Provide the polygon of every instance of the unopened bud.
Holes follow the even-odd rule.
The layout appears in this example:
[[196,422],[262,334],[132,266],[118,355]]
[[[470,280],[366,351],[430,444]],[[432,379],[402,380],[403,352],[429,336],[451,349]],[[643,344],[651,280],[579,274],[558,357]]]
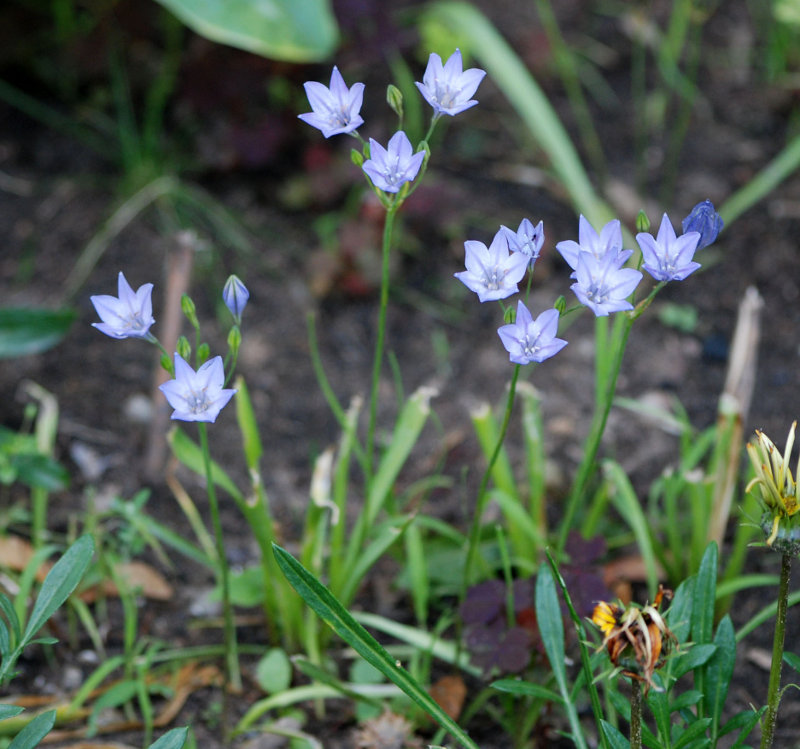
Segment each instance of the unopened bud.
[[386,95],[387,102],[391,109],[396,113],[399,118],[403,119],[403,96],[401,91],[395,85],[391,84],[387,88],[387,97]]

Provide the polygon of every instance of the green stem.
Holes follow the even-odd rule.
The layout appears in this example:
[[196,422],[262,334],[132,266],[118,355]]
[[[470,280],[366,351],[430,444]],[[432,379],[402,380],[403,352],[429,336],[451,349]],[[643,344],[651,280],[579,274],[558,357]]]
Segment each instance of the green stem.
[[374,444],[377,415],[377,410],[379,383],[384,351],[390,275],[390,255],[392,235],[396,213],[399,207],[399,202],[394,202],[387,210],[384,226],[382,242],[382,265],[379,316],[373,364],[369,414],[369,420],[366,447],[366,465],[367,481],[371,481],[374,456]]
[[[240,692],[242,688],[237,649],[237,644],[230,595],[230,574],[226,556],[218,502],[214,483],[206,425],[204,422],[197,422],[204,464],[208,496],[218,559],[217,573],[222,595],[224,623],[224,641],[226,657],[225,687],[225,696],[229,689],[235,692]],[[223,726],[227,716],[223,715]]]
[[558,561],[564,549],[578,505],[583,498],[595,469],[597,456],[616,388],[616,384],[628,338],[634,319],[635,310],[625,317],[625,321],[614,347],[614,357],[609,366],[604,390],[595,410],[589,434],[584,447],[583,456],[576,478],[566,503],[565,512],[561,523],[555,557]]
[[501,451],[510,421],[521,365],[516,364],[511,381],[503,420],[497,442],[483,475],[478,492],[476,507],[473,517],[469,534],[467,554],[462,581],[461,596],[462,602],[465,597],[479,543],[481,524],[481,519],[489,499],[488,484],[495,464]]
[[641,682],[636,678],[632,678],[631,712],[630,731],[630,745],[631,749],[641,749],[642,745],[642,724],[641,720],[643,699],[642,696]]
[[789,582],[792,558],[791,554],[783,554],[782,558],[773,646],[771,667],[768,690],[767,708],[762,729],[761,744],[761,749],[768,749],[772,746],[777,718],[777,714],[780,701],[780,685],[787,615]]

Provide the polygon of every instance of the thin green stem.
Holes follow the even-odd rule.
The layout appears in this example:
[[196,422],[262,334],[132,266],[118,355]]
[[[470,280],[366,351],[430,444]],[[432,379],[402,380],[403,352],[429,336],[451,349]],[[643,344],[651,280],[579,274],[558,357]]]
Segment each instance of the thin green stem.
[[478,550],[482,517],[489,499],[488,484],[494,467],[502,448],[509,424],[516,392],[516,387],[520,371],[522,365],[516,364],[511,381],[503,420],[497,442],[483,475],[478,492],[476,507],[473,517],[469,534],[467,554],[462,581],[461,594],[460,594],[462,602],[465,597],[476,555]]
[[780,689],[781,672],[784,648],[788,602],[789,583],[792,558],[791,554],[783,554],[782,558],[773,645],[771,666],[768,690],[767,707],[762,728],[760,749],[768,749],[772,746],[781,694]]
[[[224,641],[226,657],[225,688],[225,696],[229,689],[235,692],[240,692],[242,688],[232,607],[230,597],[230,575],[226,555],[218,501],[213,476],[206,424],[198,421],[198,428],[204,464],[208,495],[217,553],[217,573],[222,595],[224,623]],[[223,710],[223,731],[227,732],[227,716]],[[228,703],[226,696],[224,705]]]
[[399,201],[389,206],[386,213],[382,241],[382,267],[378,325],[373,364],[368,427],[366,446],[366,464],[367,482],[371,481],[374,456],[374,446],[377,412],[380,373],[382,367],[384,350],[390,279],[390,253],[394,221],[399,205]]
[[555,558],[559,559],[565,547],[568,534],[571,528],[578,505],[584,497],[587,488],[596,467],[596,460],[615,392],[617,380],[625,350],[627,341],[634,319],[635,310],[627,315],[617,341],[613,342],[613,358],[608,369],[604,389],[597,403],[583,453],[583,458],[579,466],[576,478],[566,503],[565,512],[561,522]]

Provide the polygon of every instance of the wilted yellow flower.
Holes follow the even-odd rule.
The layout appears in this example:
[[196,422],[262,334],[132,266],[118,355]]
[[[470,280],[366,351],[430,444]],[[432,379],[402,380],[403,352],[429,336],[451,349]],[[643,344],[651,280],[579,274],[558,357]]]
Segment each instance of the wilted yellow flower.
[[797,475],[800,471],[800,455],[794,477],[790,467],[791,452],[793,447],[797,422],[795,421],[790,428],[783,456],[774,444],[765,434],[757,430],[755,442],[747,444],[747,451],[756,474],[746,488],[748,492],[756,486],[760,489],[762,501],[771,515],[771,526],[766,543],[771,547],[778,536],[782,519],[790,520],[800,509],[800,502],[798,498]]
[[602,602],[598,603],[593,612],[592,621],[605,636],[601,647],[606,647],[611,661],[614,666],[622,668],[623,674],[645,682],[647,689],[655,686],[652,680],[654,670],[662,665],[661,654],[665,642],[675,641],[675,637],[667,627],[658,609],[664,597],[670,598],[672,594],[661,586],[653,604],[640,608],[634,604],[624,608],[614,603]]

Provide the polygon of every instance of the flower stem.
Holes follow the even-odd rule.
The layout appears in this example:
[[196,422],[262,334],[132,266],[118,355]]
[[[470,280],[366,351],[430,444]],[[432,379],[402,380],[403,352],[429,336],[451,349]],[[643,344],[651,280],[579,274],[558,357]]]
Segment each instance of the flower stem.
[[767,707],[762,728],[760,749],[768,749],[772,746],[780,699],[780,684],[786,625],[788,601],[789,582],[792,558],[791,554],[783,554],[782,559],[778,593],[777,610],[774,634],[771,668],[768,689]]
[[378,325],[373,364],[368,428],[366,446],[366,463],[367,481],[371,481],[374,456],[374,445],[377,416],[377,408],[380,374],[383,362],[390,277],[390,254],[394,220],[400,203],[394,203],[387,208],[383,232],[382,245],[382,267]]
[[[234,692],[240,692],[242,688],[237,649],[237,643],[230,597],[229,569],[226,556],[218,502],[214,483],[206,424],[198,421],[198,427],[204,463],[206,481],[217,555],[217,574],[222,596],[224,624],[224,642],[226,658],[225,685],[225,705],[227,701],[227,694],[229,689]],[[223,715],[223,727],[226,722],[225,709]]]
[[461,600],[464,601],[479,543],[481,520],[489,498],[488,485],[493,469],[501,450],[507,431],[514,403],[517,383],[520,371],[522,365],[516,364],[511,381],[503,420],[497,442],[483,475],[478,492],[476,506],[469,533],[467,553],[462,580]]
[[584,449],[583,458],[579,466],[576,478],[567,500],[564,515],[562,519],[556,549],[556,560],[560,557],[565,547],[567,538],[578,506],[585,493],[595,469],[597,455],[613,400],[617,381],[628,338],[634,319],[631,315],[626,315],[623,327],[618,335],[613,335],[614,355],[609,367],[602,396],[598,401]]
[[631,749],[641,749],[642,745],[642,721],[641,723],[643,701],[641,683],[638,679],[632,678],[631,710],[630,733],[630,745]]

